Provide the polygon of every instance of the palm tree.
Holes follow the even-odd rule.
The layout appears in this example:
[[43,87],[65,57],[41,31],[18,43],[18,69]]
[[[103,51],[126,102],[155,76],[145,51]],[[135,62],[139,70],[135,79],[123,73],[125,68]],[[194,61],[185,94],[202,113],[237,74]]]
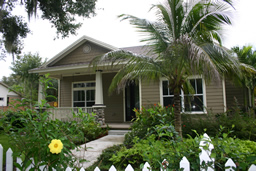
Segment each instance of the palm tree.
[[166,0],[164,4],[153,5],[152,9],[156,9],[157,21],[150,21],[125,14],[119,16],[123,20],[129,20],[130,24],[134,25],[140,32],[145,33],[145,38],[141,40],[147,43],[148,55],[139,55],[123,50],[112,51],[94,60],[93,63],[97,64],[110,60],[112,65],[121,65],[123,66],[115,76],[110,87],[110,90],[124,87],[129,81],[138,79],[159,80],[159,78],[164,77],[168,80],[168,86],[174,95],[174,101],[175,129],[182,137],[181,116],[181,105],[180,90],[191,86],[187,78],[192,75],[202,75],[206,81],[211,79],[220,80],[223,75],[227,74],[231,71],[238,72],[238,63],[236,59],[231,57],[230,53],[226,49],[221,46],[221,38],[219,32],[221,24],[232,24],[226,11],[232,6],[231,1],[223,0],[197,0],[185,2],[182,0]]
[[[256,83],[256,51],[254,51],[252,46],[244,46],[241,48],[237,46],[231,48],[232,50],[236,55],[238,59],[241,64],[241,68],[243,72],[243,77],[241,77],[239,81],[248,88],[250,94],[251,100],[250,98],[251,103],[251,107],[254,107],[254,95]],[[245,105],[246,107],[246,104]]]

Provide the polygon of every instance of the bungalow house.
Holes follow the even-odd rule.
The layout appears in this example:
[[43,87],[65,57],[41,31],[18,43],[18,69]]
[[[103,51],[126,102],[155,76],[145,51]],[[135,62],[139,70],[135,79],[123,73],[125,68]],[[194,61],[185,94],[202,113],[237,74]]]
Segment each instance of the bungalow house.
[[[120,93],[114,92],[110,95],[108,91],[112,79],[118,71],[119,67],[111,68],[107,68],[99,65],[96,69],[89,65],[92,59],[98,55],[102,55],[110,51],[118,50],[118,48],[87,36],[83,36],[75,42],[56,55],[43,65],[30,71],[32,73],[38,73],[42,75],[49,73],[52,78],[58,79],[58,107],[55,111],[59,116],[55,115],[54,118],[62,118],[66,117],[67,113],[71,109],[76,109],[79,107],[88,112],[93,111],[97,113],[100,122],[105,123],[120,123],[129,122],[134,117],[133,108],[139,108],[142,106],[146,107],[158,103],[165,106],[169,105],[172,101],[173,96],[167,86],[167,81],[163,78],[156,82],[145,80],[139,80],[139,85],[131,84]],[[191,114],[206,114],[210,112],[216,114],[226,112],[234,104],[234,96],[242,104],[248,101],[248,93],[246,89],[240,87],[236,87],[225,79],[219,83],[213,82],[206,84],[203,78],[199,76],[194,76],[190,80],[195,89],[194,100],[189,104],[182,99],[183,112]],[[142,54],[147,52],[147,48],[142,46],[121,48],[135,53]],[[181,98],[187,95],[181,92]]]
[[2,82],[0,82],[0,110],[6,111],[6,110],[10,108],[10,103],[15,102],[15,100],[21,97],[22,96],[18,93],[14,91],[10,91],[10,90],[9,86],[5,84]]

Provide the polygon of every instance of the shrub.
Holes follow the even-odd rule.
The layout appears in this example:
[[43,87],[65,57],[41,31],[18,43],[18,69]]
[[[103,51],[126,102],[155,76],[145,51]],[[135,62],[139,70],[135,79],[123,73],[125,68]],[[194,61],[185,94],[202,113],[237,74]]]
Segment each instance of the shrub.
[[[202,116],[198,116],[182,115],[183,127],[183,137],[188,137],[188,135],[194,137],[197,135],[191,130],[196,130],[197,133],[201,134],[205,132],[210,136],[215,137],[219,132],[219,127],[220,125],[226,129],[222,130],[223,131],[227,133],[227,132],[232,129],[234,131],[229,135],[232,137],[236,137],[240,139],[256,141],[256,119],[253,117],[248,116],[246,113],[241,113],[241,111],[230,114],[224,113],[225,114],[212,115],[210,114]],[[232,126],[233,125],[236,127],[232,128]]]
[[[136,115],[136,117],[131,127],[131,132],[127,133],[125,137],[125,145],[130,147],[133,143],[133,138],[137,137],[141,139],[151,135],[157,133],[157,131],[163,131],[168,128],[168,131],[171,131],[174,137],[177,135],[172,125],[174,118],[173,114],[172,107],[162,107],[159,103],[158,105],[154,105],[153,107],[146,109],[142,107],[140,111],[136,109],[134,110]],[[161,134],[162,138],[164,137]],[[158,130],[161,129],[163,130]]]
[[[200,166],[199,155],[201,151],[199,147],[200,140],[202,139],[202,136],[198,135],[194,138],[190,137],[182,140],[184,141],[176,141],[156,140],[156,135],[153,134],[146,138],[147,139],[140,140],[137,138],[134,139],[134,146],[131,148],[122,147],[118,152],[119,153],[114,154],[110,160],[117,166],[121,169],[124,169],[129,163],[138,170],[140,165],[148,161],[153,170],[159,170],[161,166],[161,162],[165,159],[169,162],[168,170],[179,170],[179,163],[185,155],[190,163],[191,170],[200,170]],[[232,158],[237,165],[239,170],[247,170],[251,164],[256,164],[256,142],[251,141],[247,140],[242,140],[229,137],[227,133],[219,134],[214,138],[212,138],[212,143],[214,146],[211,157],[215,158],[215,170],[225,170],[224,164],[226,163],[228,158]],[[205,166],[210,165],[208,162]]]
[[[76,121],[72,121],[70,124],[70,126],[78,126],[81,130],[83,132],[85,139],[86,137],[86,142],[90,141],[103,136],[107,134],[107,129],[105,129],[101,128],[100,124],[96,121],[95,116],[97,114],[91,113],[91,114],[83,112],[81,108],[80,110],[79,108],[78,113],[73,113],[73,118],[77,118],[78,122]],[[85,141],[81,142],[84,143]]]
[[3,122],[7,122],[11,123],[10,122],[12,123],[12,127],[16,128],[20,128],[24,127],[24,123],[21,119],[20,117],[19,119],[19,112],[21,111],[17,111],[7,110],[7,111],[2,113],[2,118],[0,119],[3,119]]

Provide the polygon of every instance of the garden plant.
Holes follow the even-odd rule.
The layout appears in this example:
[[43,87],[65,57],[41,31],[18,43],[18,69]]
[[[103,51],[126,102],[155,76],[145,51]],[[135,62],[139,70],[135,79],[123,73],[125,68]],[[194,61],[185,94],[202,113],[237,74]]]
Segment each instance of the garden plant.
[[[78,113],[73,113],[75,120],[68,122],[63,122],[59,120],[51,120],[51,114],[45,109],[50,108],[46,100],[42,100],[37,106],[33,108],[27,107],[26,99],[23,99],[17,104],[15,112],[5,112],[0,123],[11,144],[12,149],[15,149],[13,154],[14,158],[19,157],[22,159],[22,164],[14,163],[15,166],[21,170],[23,170],[32,164],[32,170],[38,170],[40,166],[47,170],[52,170],[53,168],[57,170],[63,170],[63,168],[71,167],[76,168],[75,162],[78,160],[73,155],[71,150],[77,148],[77,145],[96,138],[105,132],[95,120],[94,114],[83,113],[80,109]],[[48,84],[50,80],[47,74],[44,79],[41,79],[41,84],[43,84],[45,88],[49,88]],[[18,110],[20,105],[25,106],[25,110]],[[80,162],[84,161],[86,159],[81,159]]]

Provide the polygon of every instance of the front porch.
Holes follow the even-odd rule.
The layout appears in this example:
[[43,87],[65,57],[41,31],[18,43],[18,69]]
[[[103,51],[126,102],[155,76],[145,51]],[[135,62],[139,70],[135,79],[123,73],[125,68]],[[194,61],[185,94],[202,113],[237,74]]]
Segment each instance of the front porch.
[[[52,114],[51,115],[50,119],[55,120],[57,119],[64,122],[68,122],[74,120],[78,120],[78,119],[73,117],[73,114],[75,114],[79,112],[79,110],[81,110],[86,113],[91,113],[95,110],[94,109],[93,107],[58,107],[60,108],[55,108],[45,109]],[[128,130],[132,124],[132,122],[120,122],[116,123],[110,122],[106,122],[103,126],[102,124],[102,128],[106,128],[108,127],[113,130]]]

